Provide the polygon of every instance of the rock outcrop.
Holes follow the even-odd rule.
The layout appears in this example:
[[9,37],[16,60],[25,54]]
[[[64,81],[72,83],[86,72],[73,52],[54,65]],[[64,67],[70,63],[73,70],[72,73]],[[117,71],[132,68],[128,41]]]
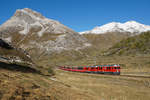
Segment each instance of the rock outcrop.
[[26,66],[31,65],[32,67],[33,63],[29,54],[24,50],[20,48],[17,48],[12,45],[1,39],[0,40],[0,62],[3,62],[9,64],[13,64],[24,65],[28,65]]

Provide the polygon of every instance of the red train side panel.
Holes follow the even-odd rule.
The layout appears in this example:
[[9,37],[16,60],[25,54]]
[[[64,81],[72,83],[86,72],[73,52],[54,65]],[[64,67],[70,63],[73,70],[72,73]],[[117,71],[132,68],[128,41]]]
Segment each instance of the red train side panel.
[[68,71],[79,72],[91,73],[106,74],[111,74],[120,75],[120,65],[115,65],[117,64],[113,65],[101,65],[93,66],[79,67],[64,67],[66,66],[59,67],[60,69]]

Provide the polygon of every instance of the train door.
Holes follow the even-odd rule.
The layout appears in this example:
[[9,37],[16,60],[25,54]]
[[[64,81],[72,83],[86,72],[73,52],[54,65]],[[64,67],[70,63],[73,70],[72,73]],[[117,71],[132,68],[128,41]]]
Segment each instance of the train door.
[[83,71],[85,72],[89,69],[87,67],[83,67]]
[[101,69],[103,68],[99,67],[99,69],[100,73],[102,70]]
[[88,71],[86,71],[90,73],[91,71],[91,67],[88,67]]
[[102,72],[105,72],[106,68],[104,65],[102,68]]

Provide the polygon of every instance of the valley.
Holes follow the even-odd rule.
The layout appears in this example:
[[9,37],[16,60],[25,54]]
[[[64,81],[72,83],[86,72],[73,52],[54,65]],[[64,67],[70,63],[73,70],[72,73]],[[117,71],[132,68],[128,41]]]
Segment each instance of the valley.
[[[28,8],[18,9],[11,18],[0,26],[0,96],[0,100],[150,100],[150,31],[150,26],[138,23],[134,21],[130,21],[123,23],[117,23],[115,22],[109,23],[100,27],[97,27],[92,30],[78,33],[57,21],[52,19],[48,19],[41,14]],[[64,71],[57,68],[60,66],[66,66],[70,67],[75,66],[83,66],[104,65],[108,64],[120,64],[121,68],[121,75],[87,74],[89,73],[79,73]]]

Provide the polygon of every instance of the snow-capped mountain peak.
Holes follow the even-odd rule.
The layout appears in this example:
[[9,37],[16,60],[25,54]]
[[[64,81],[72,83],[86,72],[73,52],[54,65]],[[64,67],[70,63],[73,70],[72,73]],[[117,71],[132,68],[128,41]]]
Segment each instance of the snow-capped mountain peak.
[[117,22],[113,22],[100,26],[98,26],[93,29],[88,31],[80,32],[80,34],[90,34],[88,33],[95,34],[102,34],[110,32],[121,32],[136,33],[138,34],[142,32],[150,31],[150,26],[138,23],[139,22],[133,21],[127,21],[129,22],[121,23]]

